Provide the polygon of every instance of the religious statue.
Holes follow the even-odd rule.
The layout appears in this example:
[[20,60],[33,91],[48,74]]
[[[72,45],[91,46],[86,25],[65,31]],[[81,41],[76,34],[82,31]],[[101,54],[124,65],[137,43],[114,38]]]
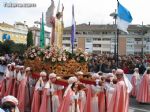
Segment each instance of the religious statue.
[[49,8],[47,9],[46,16],[46,23],[48,27],[52,27],[52,29],[50,41],[50,45],[53,47],[63,48],[62,47],[62,43],[63,27],[63,9],[64,11],[63,3],[62,6],[62,11],[59,11],[60,4],[60,0],[59,1],[58,7],[57,10],[55,17],[54,15],[54,11],[55,7],[54,0],[51,0],[51,4]]

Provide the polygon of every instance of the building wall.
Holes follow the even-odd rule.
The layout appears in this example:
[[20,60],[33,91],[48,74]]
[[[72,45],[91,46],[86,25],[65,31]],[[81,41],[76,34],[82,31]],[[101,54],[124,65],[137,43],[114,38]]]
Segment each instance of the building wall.
[[18,25],[10,26],[10,27],[6,25],[7,26],[3,25],[1,26],[0,27],[0,41],[4,41],[3,40],[2,38],[4,34],[6,34],[10,35],[10,40],[12,40],[16,43],[19,43],[26,44],[27,33],[28,31],[27,26],[22,26]]
[[[115,31],[114,29],[110,30],[109,25],[96,25],[95,30],[94,29],[94,25],[88,26],[83,27],[84,25],[77,25],[76,33],[77,43],[77,47],[79,47],[88,52],[97,53],[114,53],[115,37]],[[144,38],[143,40],[143,44],[144,52],[146,53],[150,53],[150,29],[147,34],[142,35],[138,33],[138,30],[140,30],[136,28],[139,26],[133,25],[133,27],[129,29],[129,34],[123,33],[125,32],[120,32],[119,37],[119,53],[120,55],[137,54],[141,54],[142,42],[142,37]],[[63,45],[69,44],[67,45],[67,49],[71,49],[70,40],[65,40],[65,38],[63,40]],[[66,37],[70,38],[70,30],[68,29],[66,30],[65,28],[64,33],[64,37],[68,36]],[[82,26],[83,28],[83,30],[82,31]],[[97,29],[99,28],[100,30]]]
[[[40,30],[36,28],[32,29],[29,29],[32,31],[33,35],[33,40],[35,41],[33,41],[35,46],[39,46],[40,44]],[[46,46],[50,46],[50,32],[46,31],[45,32],[45,44]]]
[[126,55],[126,37],[119,37],[118,50],[119,54],[122,55]]
[[81,49],[85,50],[85,37],[78,37],[78,39],[77,48],[81,48]]

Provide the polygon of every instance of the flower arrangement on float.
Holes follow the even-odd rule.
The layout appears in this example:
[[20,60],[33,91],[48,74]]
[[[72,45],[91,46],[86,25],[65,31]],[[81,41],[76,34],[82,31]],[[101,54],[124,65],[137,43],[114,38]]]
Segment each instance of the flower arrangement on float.
[[38,47],[32,47],[28,49],[27,50],[24,55],[25,57],[25,65],[28,66],[32,67],[33,72],[37,72],[38,73],[43,70],[44,70],[49,73],[49,72],[53,72],[52,71],[58,74],[66,75],[69,74],[69,75],[74,73],[79,70],[83,70],[81,71],[86,72],[88,71],[87,68],[88,54],[81,49],[77,49],[73,54],[66,50],[62,48],[63,49],[59,49],[56,47],[48,47],[44,49],[42,49]]

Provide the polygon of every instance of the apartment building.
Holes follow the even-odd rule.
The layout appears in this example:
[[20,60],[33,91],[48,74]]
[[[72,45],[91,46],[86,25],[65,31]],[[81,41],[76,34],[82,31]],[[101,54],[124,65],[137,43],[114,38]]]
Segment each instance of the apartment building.
[[[35,46],[39,46],[40,44],[40,28],[39,28],[35,26],[31,27],[28,29],[31,30],[33,35],[33,42]],[[48,46],[50,45],[50,32],[45,30],[45,35],[44,33],[45,39],[45,45]]]
[[4,23],[0,23],[0,41],[2,41],[2,42],[6,40],[7,39],[12,40],[16,43],[19,43],[26,44],[26,40],[28,31],[28,27],[25,23],[24,21],[24,23],[18,22],[17,22],[13,25],[11,25],[7,23],[3,22]]
[[[114,53],[114,49],[116,41],[116,29],[115,25],[111,24],[112,25],[106,24],[108,25],[93,25],[89,23],[90,24],[82,24],[76,25],[76,36],[74,46],[75,46],[74,49],[79,48],[81,48],[86,51],[90,53],[100,53],[98,54],[105,53]],[[146,25],[142,26],[138,25],[130,25],[128,29],[128,34],[124,32],[120,31],[119,32],[119,38],[118,43],[119,49],[118,47],[119,54],[123,55],[132,54],[138,54],[142,53],[142,49],[144,53],[149,54],[150,52],[150,26]],[[67,27],[64,29],[63,40],[63,44],[64,48],[70,51],[71,51],[71,40],[70,42],[71,36],[71,27]]]

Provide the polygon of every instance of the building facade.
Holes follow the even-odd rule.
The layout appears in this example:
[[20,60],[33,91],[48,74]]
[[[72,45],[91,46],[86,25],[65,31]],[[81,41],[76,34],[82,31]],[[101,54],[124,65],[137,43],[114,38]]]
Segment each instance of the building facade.
[[[35,46],[39,46],[40,44],[40,28],[33,26],[35,27],[30,27],[29,30],[31,30],[33,35],[33,41]],[[46,46],[50,46],[50,32],[45,30],[45,44]]]
[[[99,25],[83,24],[79,24],[81,25],[76,25],[76,37],[74,45],[75,47],[73,48],[81,48],[86,51],[90,53],[96,53],[100,54],[105,53],[114,53],[114,49],[116,41],[116,26],[114,25]],[[130,25],[128,29],[129,34],[124,33],[126,32],[119,31],[118,50],[118,51],[120,55],[137,54],[145,53],[146,54],[150,54],[150,27],[148,26],[142,26],[142,27],[138,25]],[[64,29],[63,41],[63,45],[67,50],[71,51],[71,41],[70,43],[71,35],[71,27],[68,27]]]
[[2,42],[6,40],[6,39],[11,40],[12,40],[16,43],[19,43],[26,44],[26,41],[28,30],[27,24],[26,26],[25,23],[17,22],[13,25],[8,24],[3,22],[4,23],[0,23],[0,41],[2,41]]

